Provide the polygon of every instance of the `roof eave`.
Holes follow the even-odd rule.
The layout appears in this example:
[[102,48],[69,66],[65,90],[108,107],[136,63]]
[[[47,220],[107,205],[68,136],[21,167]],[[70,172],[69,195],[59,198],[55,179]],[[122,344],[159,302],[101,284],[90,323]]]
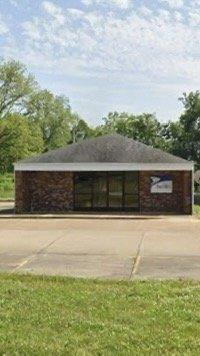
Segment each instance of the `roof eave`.
[[140,162],[136,163],[126,163],[98,162],[64,163],[37,163],[19,162],[14,164],[14,170],[17,171],[165,171],[169,170],[174,171],[190,171],[194,169],[194,163],[190,161],[183,162],[167,163],[144,163]]

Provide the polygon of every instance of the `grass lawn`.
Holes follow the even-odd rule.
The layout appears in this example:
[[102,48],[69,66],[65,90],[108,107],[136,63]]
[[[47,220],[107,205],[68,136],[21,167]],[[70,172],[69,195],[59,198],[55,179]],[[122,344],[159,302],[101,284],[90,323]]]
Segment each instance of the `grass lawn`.
[[13,174],[10,174],[9,173],[2,175],[0,173],[0,200],[13,199],[14,197],[14,178]]
[[200,217],[200,205],[194,205],[194,214]]
[[192,281],[173,281],[153,282],[148,281],[124,282],[98,281],[57,277],[18,276],[16,275],[0,274],[0,355],[23,355],[27,354],[52,355],[149,355],[165,354],[170,355],[198,355],[200,351],[200,283]]

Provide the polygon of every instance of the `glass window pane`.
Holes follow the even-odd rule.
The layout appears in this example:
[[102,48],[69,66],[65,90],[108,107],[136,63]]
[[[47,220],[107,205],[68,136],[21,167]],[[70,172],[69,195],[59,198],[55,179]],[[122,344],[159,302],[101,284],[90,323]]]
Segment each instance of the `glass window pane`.
[[126,193],[131,194],[137,194],[138,190],[138,173],[136,172],[126,172],[125,175],[125,182],[124,189],[126,195]]
[[139,200],[137,195],[125,195],[124,200],[125,208],[138,208],[139,204]]
[[122,195],[117,196],[115,195],[111,195],[113,196],[109,196],[109,207],[112,208],[121,208],[122,206]]
[[78,208],[90,208],[92,207],[91,200],[91,195],[89,194],[77,194],[79,195],[75,195],[75,207]]
[[92,182],[91,173],[79,173],[75,175],[75,192],[78,193],[91,193],[92,187]]
[[106,194],[101,193],[97,194],[99,193],[95,193],[93,197],[93,204],[94,208],[106,208],[107,206],[107,194],[105,193]]
[[93,190],[94,194],[97,193],[106,193],[107,191],[107,177],[106,173],[96,173],[95,175],[94,173],[93,180]]
[[109,174],[109,207],[114,208],[121,208],[122,206],[123,187],[123,174],[119,172],[114,172]]
[[109,175],[109,194],[116,195],[122,195],[123,189],[123,178],[122,174],[118,173],[113,173]]

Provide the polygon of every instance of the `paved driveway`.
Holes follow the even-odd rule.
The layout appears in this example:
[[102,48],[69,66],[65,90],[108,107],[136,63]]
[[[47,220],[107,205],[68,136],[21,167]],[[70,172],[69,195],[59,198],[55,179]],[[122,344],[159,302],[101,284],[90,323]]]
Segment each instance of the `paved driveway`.
[[159,278],[187,277],[200,279],[200,220],[187,217],[170,217],[163,219],[137,219],[133,220],[93,219],[0,219],[0,270],[5,270],[13,273],[17,272],[43,274],[54,274],[82,277],[94,277],[118,279]]

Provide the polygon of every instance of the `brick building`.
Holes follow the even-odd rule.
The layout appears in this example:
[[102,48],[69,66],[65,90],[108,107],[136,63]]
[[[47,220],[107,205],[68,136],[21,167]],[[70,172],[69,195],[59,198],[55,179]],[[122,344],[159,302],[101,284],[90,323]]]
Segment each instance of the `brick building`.
[[157,212],[164,213],[191,214],[193,199],[193,163],[125,137],[116,134],[94,138],[69,145],[64,148],[54,150],[26,160],[20,161],[15,164],[15,209],[16,213],[66,212],[71,210],[92,211],[134,211],[142,213],[153,213]]

